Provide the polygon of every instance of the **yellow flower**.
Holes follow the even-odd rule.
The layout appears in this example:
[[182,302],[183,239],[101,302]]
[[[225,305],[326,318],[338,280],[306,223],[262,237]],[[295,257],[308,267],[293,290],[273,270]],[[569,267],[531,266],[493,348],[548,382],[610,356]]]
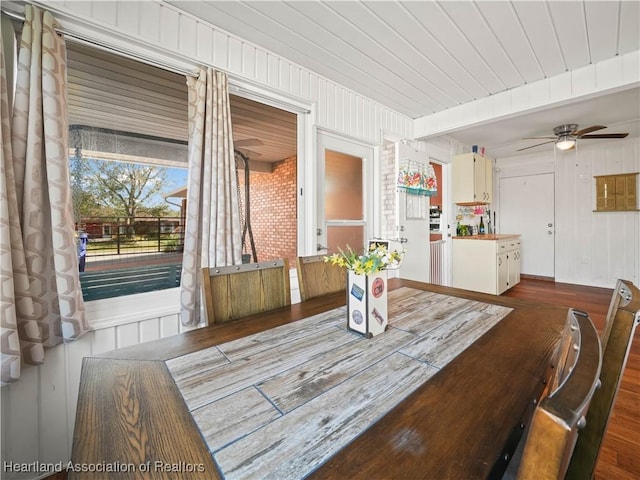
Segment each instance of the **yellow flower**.
[[390,251],[383,245],[375,244],[371,244],[368,250],[359,255],[348,246],[346,251],[339,250],[339,252],[324,257],[324,261],[349,269],[360,275],[366,275],[390,268],[396,268],[400,266],[404,253],[396,250]]

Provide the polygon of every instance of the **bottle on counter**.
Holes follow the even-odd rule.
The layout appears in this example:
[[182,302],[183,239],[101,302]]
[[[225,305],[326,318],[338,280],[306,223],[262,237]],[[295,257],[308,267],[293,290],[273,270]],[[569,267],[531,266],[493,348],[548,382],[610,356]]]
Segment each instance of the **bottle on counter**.
[[479,234],[481,235],[485,234],[485,226],[483,221],[483,217],[481,215],[480,219],[479,228]]

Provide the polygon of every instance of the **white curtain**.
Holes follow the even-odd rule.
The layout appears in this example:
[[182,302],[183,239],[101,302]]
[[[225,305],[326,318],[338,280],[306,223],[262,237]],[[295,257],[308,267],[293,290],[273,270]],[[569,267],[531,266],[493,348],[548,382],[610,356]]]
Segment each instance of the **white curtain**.
[[241,264],[242,246],[233,142],[227,75],[211,68],[201,70],[198,78],[188,78],[189,96],[189,173],[186,228],[181,283],[181,320],[184,325],[197,325],[201,322],[202,303],[201,290],[202,284],[201,271],[202,267],[214,267]]
[[30,5],[25,5],[25,19],[18,58],[17,82],[13,108],[10,108],[4,57],[1,64],[2,151],[1,158],[0,227],[1,276],[2,384],[19,379],[21,364],[40,364],[44,362],[44,349],[70,339],[78,338],[89,330],[80,287],[70,187],[67,140],[68,128],[66,109],[66,62],[64,40],[56,34],[52,15]]

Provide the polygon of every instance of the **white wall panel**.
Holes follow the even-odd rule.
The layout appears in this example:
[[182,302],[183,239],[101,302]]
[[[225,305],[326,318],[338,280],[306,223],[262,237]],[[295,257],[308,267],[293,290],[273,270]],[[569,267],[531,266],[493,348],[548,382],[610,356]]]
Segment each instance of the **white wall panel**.
[[205,25],[199,22],[198,21],[196,28],[196,58],[205,63],[211,63],[213,60],[213,31]]
[[219,68],[225,70],[229,70],[229,62],[228,47],[229,37],[227,34],[217,31],[213,31],[213,65],[215,65]]
[[227,65],[229,72],[244,76],[242,71],[243,63],[243,42],[238,39],[230,36],[227,42],[228,48],[227,53],[228,57]]
[[[140,8],[137,3],[126,8],[121,8],[119,5],[116,12],[116,23],[123,31],[133,35],[137,35],[140,27],[139,23],[140,19]],[[93,2],[85,2],[89,4]]]
[[135,345],[141,343],[140,336],[139,328],[139,324],[133,323],[122,325],[116,327],[116,336],[117,348],[130,346]]
[[160,335],[160,320],[155,318],[153,319],[146,320],[138,323],[139,335],[139,343],[143,343],[161,338]]
[[[67,431],[68,425],[67,415],[68,411],[65,407],[68,403],[67,390],[66,386],[68,382],[66,363],[66,353],[64,348],[52,348],[46,351],[46,362],[39,369],[39,375],[40,379],[38,399],[38,414],[40,433],[39,437],[40,449],[39,461],[47,463],[55,463],[70,456],[70,444],[67,436],[61,438],[60,433]],[[50,407],[58,406],[55,411]]]
[[[140,28],[138,34],[147,41],[153,44],[159,42],[161,29],[159,28],[160,22],[160,11],[162,7],[157,2],[143,2],[138,4]],[[86,2],[73,2],[74,6]],[[128,5],[131,10],[134,5]],[[126,10],[128,15],[130,10]]]
[[186,55],[196,58],[197,56],[197,35],[199,22],[192,18],[183,15],[179,15],[178,49]]
[[[112,1],[103,1],[101,2],[87,2],[91,4],[91,16],[95,18],[101,18],[104,24],[116,26],[118,18],[117,12],[118,8],[118,2]],[[131,10],[130,5],[127,9],[127,13]]]
[[168,49],[175,51],[179,51],[179,44],[178,39],[180,14],[171,8],[169,8],[162,6],[159,12],[159,30],[160,28],[159,37],[159,44]]

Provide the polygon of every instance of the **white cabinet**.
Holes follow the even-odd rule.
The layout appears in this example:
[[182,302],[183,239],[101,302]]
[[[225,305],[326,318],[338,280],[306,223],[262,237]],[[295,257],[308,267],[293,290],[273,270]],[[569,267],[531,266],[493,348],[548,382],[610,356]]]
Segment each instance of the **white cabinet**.
[[516,236],[487,235],[486,239],[478,237],[474,238],[454,238],[453,243],[453,286],[457,288],[498,295],[517,284],[520,280],[520,239]]
[[469,153],[453,157],[453,199],[455,204],[468,204],[491,203],[492,199],[493,175],[493,165],[491,159],[475,153]]
[[[507,290],[509,283],[508,260],[506,253],[501,253],[496,255],[497,281],[497,293],[501,293]],[[496,293],[495,291],[490,293]]]
[[511,240],[507,242],[507,286],[505,290],[512,287],[520,282],[520,240]]

